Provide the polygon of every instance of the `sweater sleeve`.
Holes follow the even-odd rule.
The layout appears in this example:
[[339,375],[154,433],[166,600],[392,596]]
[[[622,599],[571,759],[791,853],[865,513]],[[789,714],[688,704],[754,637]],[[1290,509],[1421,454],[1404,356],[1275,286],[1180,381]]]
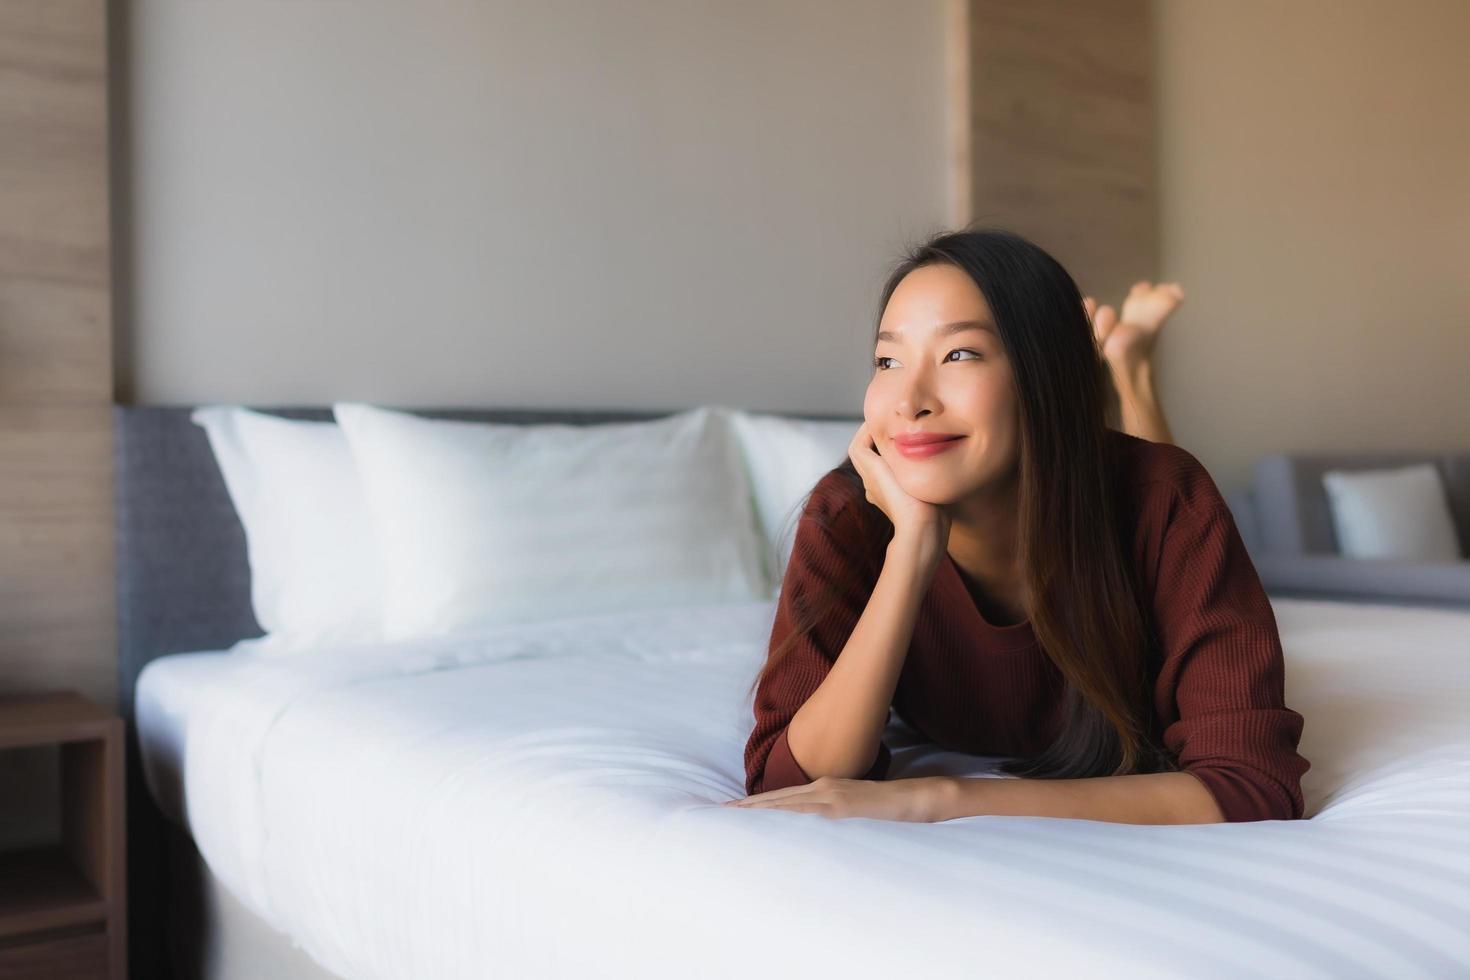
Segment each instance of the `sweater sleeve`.
[[1175,719],[1163,732],[1165,747],[1178,754],[1180,767],[1199,779],[1216,800],[1227,822],[1301,818],[1305,809],[1299,780],[1311,764],[1296,752],[1305,719],[1284,704],[1284,659],[1275,616],[1228,508],[1207,471],[1189,456],[1188,476],[1175,490],[1158,560],[1152,610],[1163,653],[1158,692],[1161,704],[1173,706]]
[[[827,616],[783,654],[757,687],[753,706],[756,723],[745,748],[746,793],[753,794],[813,781],[800,766],[787,743],[787,724],[823,681],[865,609],[875,578],[865,563],[855,583],[838,600]],[[870,560],[853,543],[859,535],[851,510],[818,520],[812,517],[814,504],[809,504],[799,521],[777,604],[768,650],[773,650],[794,632],[797,615],[814,605],[827,602],[828,588],[836,589],[838,579],[854,573],[848,566]],[[881,779],[886,775],[891,757],[888,746],[880,741],[873,765],[859,779]]]

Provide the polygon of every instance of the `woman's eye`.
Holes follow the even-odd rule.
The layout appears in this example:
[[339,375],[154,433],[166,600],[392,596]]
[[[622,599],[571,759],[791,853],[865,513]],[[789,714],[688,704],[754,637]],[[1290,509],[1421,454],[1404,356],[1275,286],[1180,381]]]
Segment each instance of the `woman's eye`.
[[[878,356],[874,358],[873,364],[874,368],[880,371],[885,370],[882,362],[893,359],[886,356]],[[972,354],[977,358],[981,358],[980,353],[967,349],[957,349],[950,352],[950,355],[958,353],[965,353]],[[946,362],[950,356],[946,355]]]

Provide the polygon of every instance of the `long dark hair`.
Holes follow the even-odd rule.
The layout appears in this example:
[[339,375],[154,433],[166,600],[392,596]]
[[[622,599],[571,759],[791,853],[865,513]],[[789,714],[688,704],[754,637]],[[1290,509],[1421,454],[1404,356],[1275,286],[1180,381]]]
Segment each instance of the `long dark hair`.
[[[1146,607],[1142,604],[1130,561],[1131,531],[1123,526],[1118,465],[1107,434],[1105,369],[1076,283],[1055,259],[1031,241],[1003,230],[968,229],[942,233],[910,249],[884,285],[878,310],[878,322],[900,280],[919,267],[946,262],[968,274],[986,299],[1013,372],[1019,417],[1018,556],[1031,597],[1030,622],[1041,648],[1065,679],[1066,714],[1062,730],[1050,746],[1034,756],[1005,760],[999,767],[1008,774],[1041,778],[1073,778],[1178,769],[1177,760],[1155,740],[1150,678],[1159,656]],[[796,603],[795,629],[771,650],[752,688],[758,687],[798,638],[822,621],[864,575],[871,581],[881,565],[882,548],[874,560],[849,565],[845,581],[827,587],[821,601]],[[883,511],[866,500],[862,478],[849,458],[835,468],[851,486],[865,541],[877,543],[891,539],[893,528]]]

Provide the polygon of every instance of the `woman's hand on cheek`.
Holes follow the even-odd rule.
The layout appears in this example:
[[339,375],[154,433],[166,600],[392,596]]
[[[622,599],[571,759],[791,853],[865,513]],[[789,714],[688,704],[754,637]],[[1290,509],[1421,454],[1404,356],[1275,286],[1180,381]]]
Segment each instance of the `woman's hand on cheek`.
[[894,526],[896,535],[914,533],[921,536],[934,535],[942,549],[947,543],[951,517],[943,508],[916,498],[905,491],[899,483],[888,461],[877,450],[868,424],[865,420],[849,444],[849,456],[864,482],[867,500],[882,511]]
[[900,779],[887,781],[837,778],[823,775],[811,783],[773,790],[726,802],[725,806],[776,809],[819,814],[832,819],[859,817],[910,822],[932,822],[934,810],[935,777]]

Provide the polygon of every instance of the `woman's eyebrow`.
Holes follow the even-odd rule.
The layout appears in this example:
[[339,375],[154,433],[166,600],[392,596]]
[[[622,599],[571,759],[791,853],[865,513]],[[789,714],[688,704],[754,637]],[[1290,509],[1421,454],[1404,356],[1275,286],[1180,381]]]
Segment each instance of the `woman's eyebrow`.
[[[935,336],[943,337],[966,331],[976,329],[996,333],[996,329],[991,322],[983,320],[964,320],[943,325],[935,330]],[[900,331],[881,331],[875,336],[878,341],[901,342],[904,333]]]

